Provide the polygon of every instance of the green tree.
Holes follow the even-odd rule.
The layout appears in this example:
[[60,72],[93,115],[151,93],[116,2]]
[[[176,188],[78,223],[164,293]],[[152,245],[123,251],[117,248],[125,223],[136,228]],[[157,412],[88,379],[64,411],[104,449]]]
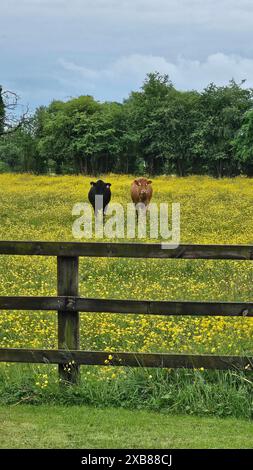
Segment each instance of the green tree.
[[164,120],[165,112],[168,101],[176,92],[168,76],[169,75],[162,75],[157,72],[148,75],[142,87],[140,92],[132,92],[128,100],[128,105],[131,109],[132,121],[135,131],[138,135],[139,150],[138,152],[142,157],[145,163],[145,167],[149,173],[159,173],[164,165],[168,149],[168,143],[161,137],[164,127]]
[[43,127],[41,130],[42,135],[38,140],[38,153],[41,160],[46,162],[49,169],[57,174],[64,173],[65,166],[71,173],[71,166],[67,164],[71,158],[70,145],[72,137],[72,131],[71,118],[67,116],[64,112],[51,113],[47,112],[44,117],[43,123]]
[[75,163],[81,172],[94,174],[111,171],[117,164],[117,159],[121,152],[121,143],[120,136],[116,124],[116,116],[121,106],[116,103],[103,103],[96,112],[91,115],[79,112],[75,114],[74,137],[71,146],[73,152]]
[[3,98],[2,93],[2,88],[0,85],[0,138],[4,131],[5,113],[5,107]]
[[197,130],[194,135],[195,142],[194,147],[195,156],[200,159],[203,169],[207,172],[219,177],[226,175],[231,176],[239,172],[237,158],[236,160],[233,143],[234,138],[242,123],[244,114],[252,105],[252,91],[249,89],[244,89],[233,80],[231,80],[228,86],[218,87],[212,83],[201,93],[199,103],[199,114]]
[[41,168],[37,169],[36,165],[37,161],[37,152],[36,143],[31,131],[31,122],[28,121],[15,131],[15,132],[4,134],[0,140],[0,160],[2,163],[2,167],[9,171],[24,172],[32,172],[41,173]]
[[235,138],[233,143],[236,154],[236,156],[240,170],[248,175],[253,176],[253,109],[252,109],[245,113],[242,125],[237,134]]
[[218,177],[225,175],[232,176],[241,172],[253,174],[252,153],[252,126],[253,92],[232,80],[225,86],[219,87],[212,83],[202,92],[190,91],[184,92],[176,90],[167,75],[162,75],[157,72],[148,74],[140,90],[132,93],[123,103],[109,102],[100,103],[91,96],[85,95],[65,101],[53,100],[48,107],[39,107],[31,117],[18,120],[16,114],[17,96],[13,93],[0,90],[0,170],[19,171],[46,172],[95,174],[113,172],[166,174],[175,173],[182,176],[191,173],[207,173]]
[[163,122],[159,135],[160,141],[163,146],[166,165],[165,166],[166,172],[174,172],[180,176],[193,172],[194,164],[194,154],[192,150],[193,144],[193,133],[195,132],[198,120],[197,105],[198,107],[199,94],[196,92],[182,92],[176,91],[167,101],[165,109],[163,111],[164,116],[163,121],[161,115],[161,122]]
[[38,145],[40,155],[45,159],[47,158],[50,164],[51,169],[57,173],[76,172],[87,173],[88,167],[86,149],[84,145],[86,130],[85,130],[92,116],[99,111],[101,105],[90,96],[79,96],[81,97],[72,99],[66,102],[54,101],[50,104],[46,112],[43,117],[44,124],[41,138]]

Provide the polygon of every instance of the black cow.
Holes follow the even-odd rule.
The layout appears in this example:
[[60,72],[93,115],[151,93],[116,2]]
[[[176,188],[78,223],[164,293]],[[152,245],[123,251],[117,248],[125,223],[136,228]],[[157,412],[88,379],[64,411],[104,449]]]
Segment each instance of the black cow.
[[[88,194],[88,198],[95,212],[95,215],[97,215],[98,210],[103,209],[103,214],[105,214],[105,210],[111,199],[111,191],[110,189],[111,183],[108,183],[101,180],[96,181],[98,182],[90,182],[91,186],[92,186]],[[102,201],[101,198],[97,198],[97,204],[95,205],[96,200],[96,196],[101,196],[103,197]]]

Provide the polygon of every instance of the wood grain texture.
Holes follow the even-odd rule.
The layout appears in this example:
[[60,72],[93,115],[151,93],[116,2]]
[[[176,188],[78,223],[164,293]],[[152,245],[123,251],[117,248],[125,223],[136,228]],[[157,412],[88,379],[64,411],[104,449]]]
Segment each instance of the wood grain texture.
[[[62,311],[61,306],[58,312],[58,349],[79,349],[79,314],[76,308],[66,309],[66,306],[72,301],[68,300],[64,305]],[[57,291],[60,296],[73,296],[78,295],[78,267],[79,261],[77,257],[57,257]],[[59,375],[62,381],[66,382],[75,383],[79,380],[79,369],[77,364],[66,364],[59,364]]]
[[253,260],[253,245],[198,245],[184,244],[172,249],[162,249],[161,243],[122,243],[88,242],[81,243],[79,242],[74,242],[12,241],[0,241],[0,255],[58,256],[75,257],[79,256],[100,257],[114,257],[137,258],[167,258],[190,259],[220,259],[243,260]]
[[[228,356],[206,355],[194,355],[151,353],[102,352],[101,351],[53,350],[18,349],[0,348],[0,362],[42,363],[47,364],[66,364],[91,365],[143,367],[176,368],[194,368],[215,369],[224,370],[228,369],[249,370],[253,370],[253,357]],[[108,357],[112,357],[111,361]]]
[[64,316],[70,312],[97,312],[104,313],[129,314],[162,315],[169,316],[173,315],[212,316],[228,316],[253,317],[253,302],[228,302],[166,301],[128,300],[83,298],[72,296],[44,297],[0,297],[0,310],[36,310],[53,311],[58,310],[62,311]]

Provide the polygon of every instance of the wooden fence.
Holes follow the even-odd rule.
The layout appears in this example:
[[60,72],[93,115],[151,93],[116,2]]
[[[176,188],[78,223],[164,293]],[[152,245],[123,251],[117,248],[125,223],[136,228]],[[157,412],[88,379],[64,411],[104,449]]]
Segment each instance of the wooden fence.
[[162,249],[160,244],[128,243],[93,243],[0,241],[0,255],[57,256],[57,297],[0,297],[0,310],[35,310],[58,311],[58,350],[18,349],[0,348],[0,362],[44,363],[48,364],[55,363],[59,365],[59,375],[62,382],[75,383],[79,379],[79,365],[104,365],[142,367],[193,368],[253,370],[253,357],[205,355],[196,355],[153,353],[140,353],[85,351],[79,350],[79,312],[106,312],[122,314],[138,314],[153,315],[228,316],[253,317],[253,302],[238,302],[146,301],[81,298],[78,294],[78,271],[79,257],[104,257],[200,259],[253,260],[253,245],[182,245],[174,249]]

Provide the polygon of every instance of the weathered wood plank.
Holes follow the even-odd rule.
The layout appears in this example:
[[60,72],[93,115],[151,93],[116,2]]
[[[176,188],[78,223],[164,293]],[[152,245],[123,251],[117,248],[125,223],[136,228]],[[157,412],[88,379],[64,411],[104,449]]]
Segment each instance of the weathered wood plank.
[[102,257],[148,258],[173,258],[196,259],[220,259],[243,260],[253,260],[253,245],[199,245],[183,244],[176,248],[163,250],[160,243],[124,243],[86,242],[82,243],[78,242],[57,242],[25,241],[0,241],[0,255],[27,255],[58,256],[75,257],[79,256]]
[[223,370],[230,369],[253,370],[253,356],[247,357],[234,356],[194,355],[152,353],[136,353],[114,352],[88,351],[79,351],[22,349],[14,349],[0,348],[0,362],[40,363],[51,364],[71,364],[86,365],[105,365],[139,367],[186,368],[218,369]]
[[[76,308],[66,309],[67,305],[72,304],[70,299],[63,306],[63,311],[60,306],[58,313],[58,345],[59,349],[65,349],[69,350],[74,349],[79,349],[79,314]],[[78,257],[57,257],[57,291],[60,296],[78,296]],[[78,381],[79,373],[79,369],[77,364],[69,364],[59,364],[59,373],[60,379],[64,382],[75,383]]]
[[253,317],[253,302],[221,302],[169,301],[148,301],[105,299],[99,299],[83,298],[71,296],[60,296],[58,297],[0,297],[0,310],[40,310],[53,311],[58,310],[63,311],[64,319],[67,312],[73,312],[76,318],[76,312],[92,312],[109,313],[163,315],[167,316],[174,315],[211,316],[234,316]]
[[42,297],[38,296],[34,297],[20,296],[0,296],[0,310],[40,310],[44,311],[67,310],[68,308],[68,297],[61,296],[57,297]]
[[152,301],[122,300],[78,298],[76,300],[76,307],[79,311],[86,312],[104,312],[128,314],[140,314],[163,315],[169,316],[172,315],[203,315],[226,316],[253,316],[253,303],[233,302],[198,302],[184,301],[180,302],[174,301]]

